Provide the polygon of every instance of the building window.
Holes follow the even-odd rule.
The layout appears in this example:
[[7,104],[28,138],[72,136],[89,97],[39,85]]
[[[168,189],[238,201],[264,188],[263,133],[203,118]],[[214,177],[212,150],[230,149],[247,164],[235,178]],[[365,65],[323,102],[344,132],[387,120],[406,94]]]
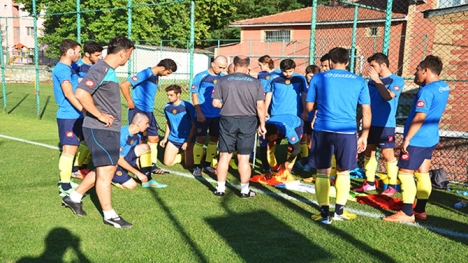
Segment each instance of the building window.
[[265,41],[268,42],[290,42],[291,36],[291,31],[289,30],[273,30],[269,31],[265,31]]
[[26,27],[27,32],[27,36],[33,36],[34,34],[34,27]]
[[378,28],[376,27],[371,27],[370,26],[369,31],[370,36],[377,36],[378,34]]
[[439,0],[439,8],[444,8],[456,6],[466,4],[468,4],[468,0]]

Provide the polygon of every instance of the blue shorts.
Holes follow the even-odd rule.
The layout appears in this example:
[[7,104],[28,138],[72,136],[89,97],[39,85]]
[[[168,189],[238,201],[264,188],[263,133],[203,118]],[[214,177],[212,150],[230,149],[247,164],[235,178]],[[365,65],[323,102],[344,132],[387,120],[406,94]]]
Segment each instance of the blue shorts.
[[[112,177],[112,182],[117,183],[122,185],[132,178],[131,177],[126,170],[119,166],[117,166],[117,169],[115,174],[113,178]],[[136,162],[138,158],[135,154],[135,146],[133,146],[128,153],[124,158],[131,166],[136,166]]]
[[312,126],[312,122],[311,122],[305,121],[307,122],[304,122],[303,130],[303,134],[306,134],[310,136],[312,135],[312,130],[313,132]]
[[57,118],[58,130],[59,135],[60,145],[73,145],[77,146],[79,145],[81,140],[83,140],[83,132],[82,130],[83,118],[73,119],[61,119]]
[[220,117],[215,117],[217,118],[206,118],[205,122],[201,123],[197,121],[196,124],[196,136],[207,136],[208,132],[207,132],[209,128],[209,136],[212,137],[219,137],[219,125]]
[[335,154],[337,167],[338,167],[344,170],[350,170],[357,167],[357,134],[345,134],[320,131],[313,131],[312,146],[309,164],[312,167],[318,169],[326,169],[331,167],[331,159],[333,154]]
[[391,127],[390,127],[371,126],[369,133],[368,139],[367,141],[368,145],[373,144],[373,145],[377,145],[378,147],[383,149],[388,148],[395,148],[395,128]]
[[147,130],[142,135],[142,140],[146,140],[148,136],[159,136],[158,131],[159,126],[154,116],[154,112],[146,112],[142,111],[135,107],[135,108],[131,109],[130,108],[128,113],[129,125],[135,114],[139,112],[145,114],[149,119],[149,126]]
[[436,143],[436,145],[429,147],[421,147],[413,146],[409,145],[407,148],[407,154],[401,153],[400,154],[398,162],[398,167],[401,168],[411,170],[418,170],[424,161],[426,159],[430,160],[432,158],[432,154],[435,149],[436,149],[437,145]]
[[117,165],[118,160],[120,155],[120,131],[112,131],[100,129],[92,129],[83,127],[83,134],[87,145],[91,154],[93,163],[95,167]]
[[182,147],[183,143],[176,142],[169,140],[167,141],[174,145],[177,149],[180,149]]

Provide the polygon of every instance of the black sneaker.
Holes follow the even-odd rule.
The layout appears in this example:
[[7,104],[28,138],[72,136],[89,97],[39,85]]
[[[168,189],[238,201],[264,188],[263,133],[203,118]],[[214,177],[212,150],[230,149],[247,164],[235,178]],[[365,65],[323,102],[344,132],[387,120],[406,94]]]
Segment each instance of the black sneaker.
[[78,203],[73,202],[69,196],[66,196],[62,198],[62,205],[69,208],[73,211],[73,213],[79,216],[86,216],[87,214],[82,208],[82,202]]
[[111,225],[115,227],[116,228],[129,228],[133,226],[132,224],[124,220],[122,217],[118,216],[117,217],[108,219],[104,218],[103,220],[105,224]]
[[217,190],[216,190],[213,192],[215,196],[217,196],[221,197],[225,195],[225,192],[220,192]]
[[256,193],[251,190],[248,190],[250,191],[246,194],[241,193],[240,196],[240,198],[248,198],[256,196]]

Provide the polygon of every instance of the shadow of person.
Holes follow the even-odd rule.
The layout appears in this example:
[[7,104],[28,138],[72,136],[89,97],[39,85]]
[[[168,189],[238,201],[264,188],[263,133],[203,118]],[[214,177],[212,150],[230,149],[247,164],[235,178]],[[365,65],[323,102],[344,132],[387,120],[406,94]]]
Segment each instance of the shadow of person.
[[72,249],[77,257],[77,262],[92,262],[80,251],[80,239],[72,234],[70,231],[64,228],[53,228],[49,233],[45,240],[46,247],[44,252],[38,257],[24,257],[20,259],[17,263],[40,263],[38,262],[59,263],[64,262],[63,257],[68,249]]

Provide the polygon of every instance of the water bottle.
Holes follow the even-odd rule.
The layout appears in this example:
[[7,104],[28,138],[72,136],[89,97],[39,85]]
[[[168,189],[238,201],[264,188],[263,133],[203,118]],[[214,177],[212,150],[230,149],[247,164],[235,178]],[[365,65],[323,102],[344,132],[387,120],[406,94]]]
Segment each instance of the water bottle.
[[460,195],[467,196],[468,196],[468,191],[457,190],[456,193]]
[[459,209],[460,209],[467,206],[467,203],[463,202],[465,201],[461,201],[459,202],[454,205],[454,208]]

